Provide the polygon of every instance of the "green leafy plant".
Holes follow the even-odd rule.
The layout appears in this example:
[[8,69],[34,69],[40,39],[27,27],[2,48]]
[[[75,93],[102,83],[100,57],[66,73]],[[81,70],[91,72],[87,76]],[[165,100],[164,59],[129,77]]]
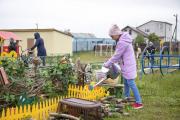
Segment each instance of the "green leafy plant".
[[43,91],[46,93],[53,93],[54,90],[53,87],[52,81],[48,80],[48,82],[47,80],[43,87]]
[[[3,87],[5,86],[0,87],[0,95],[7,101],[9,101],[14,104],[12,105],[30,104],[41,99],[41,95],[47,96],[43,98],[46,98],[53,97],[61,94],[62,95],[66,94],[68,89],[68,85],[75,82],[76,81],[74,76],[72,67],[70,63],[68,62],[64,64],[58,63],[59,62],[53,63],[52,62],[51,67],[39,68],[39,75],[35,76],[32,70],[25,67],[24,63],[17,59],[16,61],[16,59],[0,58],[0,67],[4,67],[5,71],[7,74],[9,81],[10,79],[10,85],[9,83],[8,87]],[[19,99],[22,95],[22,101]],[[37,98],[38,100],[35,99]]]
[[5,93],[7,94],[3,95],[3,98],[7,101],[11,102],[15,100],[15,95],[9,93]]
[[157,42],[160,41],[160,38],[154,33],[150,34],[148,37],[149,41],[153,42]]
[[53,84],[58,84],[59,90],[57,91],[61,92],[65,92],[63,93],[67,92],[68,86],[70,83],[74,83],[75,81],[73,73],[72,67],[71,65],[67,63],[68,64],[61,64],[59,63],[51,67],[48,71],[49,76],[52,81]]
[[0,66],[4,68],[10,80],[13,80],[17,78],[18,77],[24,77],[25,73],[25,67],[23,63],[21,63],[23,62],[16,59],[5,58],[1,58],[0,62],[1,60],[1,65]]
[[135,43],[138,43],[139,45],[145,42],[144,37],[141,35],[137,35],[137,37],[135,39]]

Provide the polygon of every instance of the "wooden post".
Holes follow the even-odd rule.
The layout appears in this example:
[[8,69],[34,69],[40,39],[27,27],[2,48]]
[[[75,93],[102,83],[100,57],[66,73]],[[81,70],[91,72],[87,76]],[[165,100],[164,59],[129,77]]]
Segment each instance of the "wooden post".
[[8,79],[3,67],[1,67],[0,70],[0,79],[1,79],[3,84],[5,85],[10,83],[8,80]]

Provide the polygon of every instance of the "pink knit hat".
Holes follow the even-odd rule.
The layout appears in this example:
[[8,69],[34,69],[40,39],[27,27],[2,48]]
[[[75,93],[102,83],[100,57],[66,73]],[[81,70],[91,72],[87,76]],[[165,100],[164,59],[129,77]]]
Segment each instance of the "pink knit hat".
[[110,36],[114,35],[118,35],[122,34],[122,32],[119,27],[115,24],[110,28],[109,33]]

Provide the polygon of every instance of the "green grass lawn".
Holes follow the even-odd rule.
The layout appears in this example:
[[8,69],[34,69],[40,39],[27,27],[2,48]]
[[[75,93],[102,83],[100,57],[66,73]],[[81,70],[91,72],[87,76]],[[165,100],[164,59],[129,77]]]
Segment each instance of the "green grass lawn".
[[[127,109],[125,111],[131,114],[128,116],[124,116],[120,114],[117,114],[110,118],[105,118],[105,120],[121,120],[119,119],[126,120],[180,120],[180,71],[175,71],[177,72],[166,74],[168,75],[163,76],[157,73],[156,74],[143,76],[142,80],[141,81],[137,79],[136,82],[143,100],[144,108],[139,110]],[[74,60],[78,57],[80,57],[82,62],[88,63],[99,62],[103,62],[109,57],[104,57],[96,56],[91,52],[85,52],[83,53],[78,53],[74,54],[73,59]]]
[[143,77],[142,81],[138,80],[136,80],[136,82],[143,100],[144,108],[139,110],[134,110],[132,109],[128,110],[126,109],[127,112],[131,114],[129,116],[125,116],[118,114],[116,115],[111,118],[107,118],[104,120],[117,120],[121,119],[126,120],[179,120],[180,118],[180,71],[178,71],[167,75],[163,77],[162,76],[157,74],[155,75],[147,75]]
[[109,56],[95,56],[94,52],[90,51],[91,52],[83,52],[73,53],[73,61],[77,60],[80,56],[80,60],[85,63],[91,63],[100,62],[104,62],[105,60],[109,60],[107,59],[111,57]]

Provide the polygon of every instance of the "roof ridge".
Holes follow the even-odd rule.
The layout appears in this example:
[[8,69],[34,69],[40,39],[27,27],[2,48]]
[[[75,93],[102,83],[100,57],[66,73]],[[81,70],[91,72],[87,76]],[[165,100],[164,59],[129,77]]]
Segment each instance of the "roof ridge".
[[142,26],[150,22],[157,22],[166,23],[172,25],[171,23],[163,21],[154,20],[150,20],[150,21],[144,23],[138,26],[137,27],[137,28]]
[[67,33],[57,29],[53,28],[46,28],[32,29],[33,28],[26,29],[22,29],[16,28],[18,29],[0,29],[0,31],[4,31],[15,32],[43,32],[50,31],[54,31],[67,35],[72,37],[72,34],[71,33]]
[[137,32],[143,35],[144,36],[148,36],[148,34],[138,29],[136,28],[138,27],[132,27],[128,25],[129,26],[124,27],[122,30],[128,27]]

